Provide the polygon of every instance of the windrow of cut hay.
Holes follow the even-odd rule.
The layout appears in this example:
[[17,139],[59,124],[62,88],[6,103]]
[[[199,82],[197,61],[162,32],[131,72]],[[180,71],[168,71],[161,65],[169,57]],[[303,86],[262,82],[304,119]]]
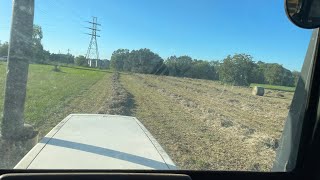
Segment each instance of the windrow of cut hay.
[[115,72],[112,77],[112,81],[111,86],[112,84],[112,91],[111,96],[108,100],[107,98],[105,105],[100,108],[98,112],[99,114],[103,114],[122,115],[131,115],[132,113],[131,111],[134,103],[133,102],[133,97],[122,85],[119,80],[120,75],[119,72]]

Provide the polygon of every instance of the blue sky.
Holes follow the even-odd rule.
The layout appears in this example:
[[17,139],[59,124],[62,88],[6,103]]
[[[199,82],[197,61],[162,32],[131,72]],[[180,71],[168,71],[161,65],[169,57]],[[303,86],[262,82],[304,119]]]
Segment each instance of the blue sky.
[[[35,0],[35,24],[42,26],[44,35],[43,42],[44,48],[55,53],[60,51],[66,53],[69,47],[72,54],[78,55],[86,53],[90,39],[91,38],[83,33],[90,31],[84,28],[89,26],[86,20],[92,20],[92,16],[98,16],[98,22],[102,24],[98,43],[101,58],[110,58],[113,51],[119,48],[135,49],[148,48],[157,53],[164,59],[172,55],[188,55],[196,59],[215,60],[221,60],[230,54],[239,53],[246,53],[252,55],[255,61],[261,60],[267,62],[277,62],[292,70],[300,70],[302,65],[311,34],[311,30],[301,29],[291,24],[285,15],[283,0],[151,0]],[[0,38],[1,42],[8,41],[12,4],[11,0],[0,0]]]

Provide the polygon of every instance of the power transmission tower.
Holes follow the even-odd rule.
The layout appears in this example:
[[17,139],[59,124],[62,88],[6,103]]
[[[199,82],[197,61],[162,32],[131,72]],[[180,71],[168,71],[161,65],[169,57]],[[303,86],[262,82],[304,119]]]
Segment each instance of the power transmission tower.
[[101,24],[97,23],[97,17],[93,17],[93,20],[91,21],[85,21],[93,26],[91,27],[85,27],[91,30],[93,31],[90,33],[85,33],[91,36],[91,40],[87,51],[86,58],[88,61],[89,66],[92,67],[94,66],[92,63],[92,61],[96,61],[95,62],[95,67],[98,67],[99,53],[98,48],[97,37],[101,37],[98,35],[97,36],[97,31],[101,31],[96,27],[101,26]]

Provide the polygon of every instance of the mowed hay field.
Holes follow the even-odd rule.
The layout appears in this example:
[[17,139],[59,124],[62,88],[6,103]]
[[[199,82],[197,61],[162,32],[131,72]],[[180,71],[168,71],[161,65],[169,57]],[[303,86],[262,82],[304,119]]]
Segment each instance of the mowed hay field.
[[[137,117],[154,136],[180,169],[227,170],[269,171],[273,163],[277,146],[290,105],[293,93],[273,90],[267,90],[264,96],[252,96],[251,88],[226,85],[214,81],[138,74],[116,73],[94,69],[61,67],[61,72],[52,72],[53,66],[30,64],[25,111],[25,118],[26,122],[35,126],[40,132],[40,138],[46,134],[64,118],[72,113],[94,113],[128,115]],[[0,87],[4,86],[6,64],[0,62]],[[4,88],[0,88],[0,101],[3,102]],[[3,103],[0,103],[0,110],[3,111]]]
[[266,90],[265,96],[252,96],[250,88],[240,87],[236,87],[206,80],[200,80],[185,78],[166,77],[136,74],[123,74],[120,79],[125,88],[134,96],[135,106],[134,114],[151,132],[178,166],[181,169],[238,170],[263,171],[270,171],[275,157],[275,153],[282,131],[283,127],[290,105],[293,94],[292,92],[286,92]]

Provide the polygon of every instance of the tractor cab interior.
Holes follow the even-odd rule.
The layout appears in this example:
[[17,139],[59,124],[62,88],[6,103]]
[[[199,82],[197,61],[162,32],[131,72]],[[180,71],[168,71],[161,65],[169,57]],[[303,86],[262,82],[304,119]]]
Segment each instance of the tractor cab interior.
[[[223,171],[181,170],[173,168],[170,170],[128,170],[117,169],[111,170],[61,169],[50,170],[48,169],[0,169],[0,179],[7,180],[34,179],[101,179],[124,180],[134,180],[138,179],[147,180],[202,180],[206,179],[227,180],[241,179],[250,180],[263,179],[282,180],[315,179],[320,179],[320,108],[319,104],[320,96],[320,34],[319,30],[320,24],[320,0],[285,0],[285,9],[289,20],[299,28],[313,29],[312,35],[300,75],[285,124],[276,154],[276,159],[272,168],[272,172]],[[27,133],[34,133],[33,129],[24,126]],[[155,154],[157,154],[157,148],[152,147]],[[102,153],[97,149],[96,154]],[[11,133],[8,129],[8,137]],[[147,133],[142,130],[141,134]],[[122,133],[117,132],[120,137]],[[14,17],[17,18],[25,18],[23,17]],[[17,2],[22,0],[14,0]],[[83,126],[82,129],[87,130]]]

